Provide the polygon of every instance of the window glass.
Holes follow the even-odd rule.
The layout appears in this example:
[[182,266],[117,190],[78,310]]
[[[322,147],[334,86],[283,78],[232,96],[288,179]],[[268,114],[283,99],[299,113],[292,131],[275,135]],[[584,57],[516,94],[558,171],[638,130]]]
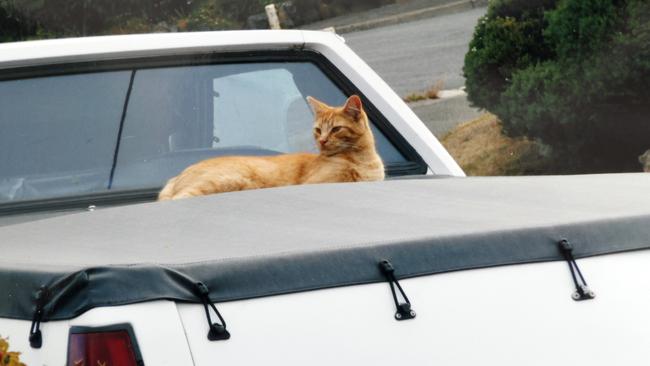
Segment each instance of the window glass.
[[[36,78],[0,82],[0,203],[144,188],[156,189],[191,164],[210,157],[232,155],[271,155],[284,153],[317,151],[312,134],[313,114],[305,98],[310,95],[332,105],[342,105],[348,97],[313,64],[306,62],[290,63],[249,63],[160,68]],[[386,164],[404,163],[406,159],[373,124],[379,153]],[[132,74],[133,82],[127,102],[127,93]],[[121,135],[120,124],[126,105]]]
[[129,83],[130,71],[39,78],[0,82],[0,202],[27,200],[79,194],[103,191],[107,189],[111,170],[121,115]]
[[[305,97],[310,95],[332,105],[342,105],[348,97],[313,64],[306,62],[290,63],[249,63],[146,69],[136,71],[131,96],[129,102],[113,184],[114,188],[130,189],[161,186],[168,178],[176,175],[190,164],[213,156],[236,155],[269,155],[283,153],[317,151],[312,134],[313,115]],[[379,152],[386,164],[405,162],[404,156],[373,126]]]

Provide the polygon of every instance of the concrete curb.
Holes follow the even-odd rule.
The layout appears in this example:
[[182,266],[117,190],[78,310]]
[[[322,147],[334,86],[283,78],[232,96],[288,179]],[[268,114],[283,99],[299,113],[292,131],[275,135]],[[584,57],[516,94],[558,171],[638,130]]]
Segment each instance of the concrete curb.
[[469,10],[473,9],[477,7],[487,6],[489,0],[462,0],[454,2],[403,13],[362,22],[341,26],[335,27],[336,33],[341,34],[370,29],[407,22],[452,13]]

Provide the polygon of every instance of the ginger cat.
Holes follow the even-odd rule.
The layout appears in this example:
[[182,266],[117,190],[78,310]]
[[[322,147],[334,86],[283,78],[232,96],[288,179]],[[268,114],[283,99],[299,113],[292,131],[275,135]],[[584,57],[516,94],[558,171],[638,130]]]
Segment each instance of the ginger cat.
[[243,156],[219,157],[205,160],[188,167],[179,175],[169,180],[158,196],[159,200],[177,199],[224,192],[302,184],[337,182],[374,181],[384,179],[384,166],[375,149],[375,144],[367,116],[357,95],[352,95],[342,107],[332,107],[311,97],[307,98],[315,113],[315,119],[313,133],[320,149],[320,154],[304,153],[287,154],[267,157],[247,157]]

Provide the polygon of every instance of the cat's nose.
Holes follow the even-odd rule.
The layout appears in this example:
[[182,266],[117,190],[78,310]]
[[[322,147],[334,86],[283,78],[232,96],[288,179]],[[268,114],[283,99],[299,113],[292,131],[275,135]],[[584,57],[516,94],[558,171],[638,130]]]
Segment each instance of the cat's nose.
[[325,139],[319,139],[319,142],[321,146],[324,146],[327,142],[329,140]]

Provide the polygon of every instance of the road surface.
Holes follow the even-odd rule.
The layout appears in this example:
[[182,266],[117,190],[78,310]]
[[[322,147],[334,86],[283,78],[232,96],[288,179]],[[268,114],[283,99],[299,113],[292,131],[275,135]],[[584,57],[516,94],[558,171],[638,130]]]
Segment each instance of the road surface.
[[439,80],[443,81],[445,89],[454,89],[463,86],[462,67],[465,53],[479,17],[485,14],[487,7],[482,7],[468,11],[368,30],[343,34],[347,44],[369,64],[400,96],[427,89]]

